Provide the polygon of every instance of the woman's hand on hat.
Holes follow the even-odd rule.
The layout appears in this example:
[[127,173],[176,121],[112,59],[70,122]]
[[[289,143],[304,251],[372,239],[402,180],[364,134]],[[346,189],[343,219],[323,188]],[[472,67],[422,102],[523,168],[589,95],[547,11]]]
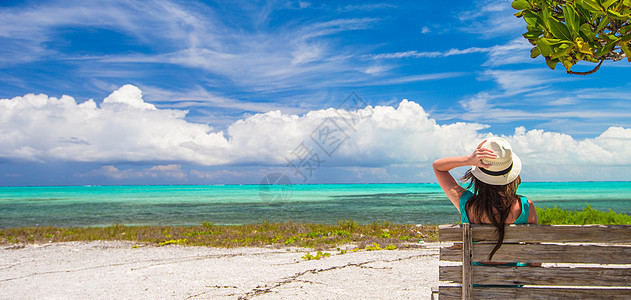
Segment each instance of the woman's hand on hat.
[[483,168],[487,168],[491,166],[490,164],[486,164],[481,160],[486,159],[493,159],[497,158],[497,156],[492,150],[485,148],[482,147],[486,140],[483,140],[478,146],[470,156],[469,156],[468,160],[470,164],[470,165]]

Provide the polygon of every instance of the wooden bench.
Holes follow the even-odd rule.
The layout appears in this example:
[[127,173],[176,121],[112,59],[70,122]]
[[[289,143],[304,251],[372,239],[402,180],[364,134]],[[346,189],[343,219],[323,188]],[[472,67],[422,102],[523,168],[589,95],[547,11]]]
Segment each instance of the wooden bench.
[[454,299],[631,299],[631,226],[623,225],[556,225],[552,226],[538,225],[511,225],[506,227],[504,245],[493,255],[493,261],[502,262],[544,263],[539,267],[481,266],[471,264],[476,261],[488,261],[488,255],[495,244],[494,227],[489,225],[463,225],[440,225],[439,230],[439,241],[444,242],[456,242],[440,249],[439,281],[448,281],[450,286],[440,286],[438,290],[432,291],[432,300],[437,293],[440,300]]

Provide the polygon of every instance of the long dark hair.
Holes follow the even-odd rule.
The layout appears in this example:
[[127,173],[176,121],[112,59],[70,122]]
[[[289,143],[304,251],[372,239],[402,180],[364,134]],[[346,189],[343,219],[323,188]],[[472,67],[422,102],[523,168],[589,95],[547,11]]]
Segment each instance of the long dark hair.
[[511,183],[504,185],[493,185],[482,182],[478,179],[468,170],[460,180],[463,182],[470,181],[466,189],[470,189],[473,185],[473,195],[466,204],[465,211],[473,212],[473,218],[469,218],[472,223],[481,223],[481,216],[487,216],[491,223],[496,228],[495,233],[497,240],[496,244],[487,258],[491,260],[496,251],[502,246],[505,233],[505,223],[510,214],[511,208],[519,198],[516,192],[521,180],[519,176]]

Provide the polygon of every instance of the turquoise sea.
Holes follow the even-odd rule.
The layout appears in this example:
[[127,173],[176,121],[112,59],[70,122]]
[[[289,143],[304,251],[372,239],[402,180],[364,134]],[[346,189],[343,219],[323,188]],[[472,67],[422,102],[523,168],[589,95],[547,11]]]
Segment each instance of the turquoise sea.
[[[0,228],[34,226],[103,226],[115,224],[138,225],[199,225],[203,220],[217,224],[240,224],[266,221],[273,222],[287,221],[335,223],[339,220],[353,219],[363,223],[381,220],[397,223],[424,224],[437,224],[452,223],[458,219],[457,210],[450,203],[437,184],[324,184],[318,185],[267,186],[251,185],[141,186],[72,186],[50,187],[0,187]],[[530,198],[537,207],[555,207],[581,210],[588,202],[594,209],[607,210],[612,209],[617,212],[631,214],[631,182],[585,182],[547,183],[523,183],[517,192]]]

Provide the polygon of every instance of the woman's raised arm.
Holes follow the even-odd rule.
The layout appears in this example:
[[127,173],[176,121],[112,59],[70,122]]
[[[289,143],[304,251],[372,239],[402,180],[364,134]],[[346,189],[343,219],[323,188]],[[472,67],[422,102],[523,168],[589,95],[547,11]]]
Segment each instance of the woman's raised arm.
[[491,149],[481,148],[485,141],[481,142],[472,154],[467,156],[462,156],[442,158],[435,161],[434,160],[433,167],[435,175],[439,184],[454,206],[459,209],[458,201],[464,190],[451,175],[449,171],[455,168],[463,166],[475,166],[485,168],[487,168],[491,165],[485,164],[481,161],[484,159],[491,159],[496,158],[496,156]]

